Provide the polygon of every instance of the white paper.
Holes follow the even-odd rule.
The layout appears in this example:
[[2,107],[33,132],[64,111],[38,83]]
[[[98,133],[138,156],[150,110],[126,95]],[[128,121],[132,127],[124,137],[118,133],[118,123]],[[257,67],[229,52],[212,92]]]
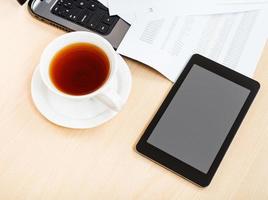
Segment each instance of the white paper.
[[241,13],[213,15],[199,16],[171,16],[164,18],[151,14],[137,18],[135,23],[131,27],[117,50],[121,54],[144,63],[157,70],[172,81],[176,80],[191,56],[195,53],[201,54],[207,57],[250,77],[253,75],[258,61],[266,41],[268,31],[266,26],[268,17],[267,9],[259,11],[252,11]]
[[131,24],[135,21],[136,17],[139,13],[152,11],[162,16],[173,15],[190,15],[211,14],[230,13],[261,9],[263,5],[268,4],[268,0],[201,0],[203,1],[197,0],[143,0],[109,0],[109,10],[111,15],[118,15],[129,23]]
[[149,11],[155,6],[153,6],[155,1],[156,0],[108,0],[109,8],[110,15],[117,15],[119,16],[129,23],[132,24],[136,18],[136,14],[137,12],[141,13]]
[[263,3],[267,3],[268,1],[266,0],[217,0],[217,2],[225,3],[238,4],[246,4],[244,3],[248,4]]
[[[154,7],[154,11],[162,16],[175,15],[201,15],[218,14],[231,13],[248,11],[253,10],[257,10],[261,9],[266,5],[268,5],[268,1],[261,3],[258,2],[254,3],[250,3],[246,0],[242,0],[245,2],[243,3],[238,3],[231,1],[233,0],[211,1],[207,0],[205,1],[187,0],[187,1],[165,0],[165,4],[168,4],[165,6],[164,5],[162,1],[156,1],[159,3],[156,3]],[[164,8],[162,7],[166,7],[166,9],[162,9]]]
[[107,0],[109,1],[109,5],[110,11],[112,14],[116,14],[120,12],[129,12],[134,13],[134,12],[143,10],[149,8],[153,7],[155,0]]

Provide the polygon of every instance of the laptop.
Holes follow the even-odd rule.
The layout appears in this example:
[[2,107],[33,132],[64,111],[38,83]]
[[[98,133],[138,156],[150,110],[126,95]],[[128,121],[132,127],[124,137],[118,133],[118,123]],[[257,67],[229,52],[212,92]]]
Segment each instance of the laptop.
[[[130,26],[128,23],[118,16],[110,16],[108,8],[103,5],[103,4],[96,0],[30,0],[28,3],[28,7],[31,14],[38,19],[45,22],[57,27],[66,31],[86,31],[93,32],[103,37],[108,40],[116,50],[127,32]],[[22,6],[27,0],[17,0]]]

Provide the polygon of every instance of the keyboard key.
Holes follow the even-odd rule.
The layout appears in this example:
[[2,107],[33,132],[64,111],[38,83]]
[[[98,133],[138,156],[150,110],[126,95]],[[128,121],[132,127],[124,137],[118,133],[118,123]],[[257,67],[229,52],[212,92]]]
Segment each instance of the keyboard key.
[[99,21],[99,17],[100,18],[98,14],[94,12],[93,16],[91,18],[86,25],[89,29],[94,30],[96,30],[97,26],[98,27],[100,19]]
[[52,8],[51,12],[54,14],[58,15],[60,12],[60,8],[62,8],[58,5],[56,5]]
[[94,20],[93,19],[92,17],[91,20],[90,19],[86,25],[89,29],[93,30],[97,30],[96,29],[98,25],[98,21]]
[[70,11],[71,10],[63,7],[61,7],[59,13],[58,11],[58,15],[64,17],[65,18],[69,15]]
[[110,16],[106,15],[102,18],[102,22],[109,25],[113,24],[114,20],[115,22],[116,17],[114,16]]
[[87,7],[87,2],[84,0],[77,0],[76,3],[77,7],[81,8],[82,9]]
[[72,22],[76,22],[77,21],[79,16],[81,12],[81,10],[79,9],[71,9],[68,16],[68,19],[72,21]]
[[69,9],[72,8],[72,3],[69,1],[65,1],[63,4],[64,7]]
[[102,24],[98,26],[97,30],[99,33],[106,34],[109,29],[109,26],[105,24]]
[[92,30],[95,30],[97,26],[97,23],[95,22],[89,22],[87,25],[88,28]]
[[78,16],[74,14],[70,14],[67,16],[67,20],[68,19],[71,21],[76,22],[78,17]]
[[60,0],[56,3],[60,6],[63,5],[64,1],[65,0]]
[[97,9],[97,3],[93,1],[90,1],[88,5],[88,8],[93,11]]
[[78,19],[78,23],[84,26],[85,26],[88,21],[89,21],[93,14],[94,13],[89,12],[91,11],[85,10],[83,11],[82,12],[79,16]]

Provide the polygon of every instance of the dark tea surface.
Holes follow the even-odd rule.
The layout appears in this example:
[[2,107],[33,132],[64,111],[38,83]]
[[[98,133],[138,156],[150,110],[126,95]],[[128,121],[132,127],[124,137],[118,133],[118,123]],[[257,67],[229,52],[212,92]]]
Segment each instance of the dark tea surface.
[[65,47],[62,49],[54,56],[50,65],[50,77],[52,81],[56,88],[64,93],[71,95],[85,95],[93,92],[100,88],[106,81],[109,75],[110,71],[110,65],[109,60],[105,52],[98,47],[94,45],[86,43],[76,43]]

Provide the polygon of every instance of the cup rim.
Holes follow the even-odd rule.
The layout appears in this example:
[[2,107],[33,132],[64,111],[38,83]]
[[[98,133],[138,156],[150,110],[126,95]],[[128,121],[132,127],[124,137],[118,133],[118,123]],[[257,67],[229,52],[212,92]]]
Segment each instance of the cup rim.
[[[105,39],[97,34],[84,31],[75,31],[77,32],[72,32],[64,34],[56,38],[49,43],[44,50],[41,56],[39,66],[39,70],[42,80],[45,84],[48,89],[57,94],[63,97],[71,99],[81,99],[93,97],[107,89],[111,82],[117,70],[116,59],[116,54],[113,48],[109,42]],[[60,51],[63,48],[70,45],[76,43],[87,43],[92,44],[98,47],[104,51],[109,60],[110,66],[110,71],[109,75],[103,84],[96,90],[90,93],[82,95],[71,95],[63,92],[58,89],[53,83],[49,75],[49,70],[51,62],[56,53]],[[60,45],[60,47],[56,48],[57,45]]]

